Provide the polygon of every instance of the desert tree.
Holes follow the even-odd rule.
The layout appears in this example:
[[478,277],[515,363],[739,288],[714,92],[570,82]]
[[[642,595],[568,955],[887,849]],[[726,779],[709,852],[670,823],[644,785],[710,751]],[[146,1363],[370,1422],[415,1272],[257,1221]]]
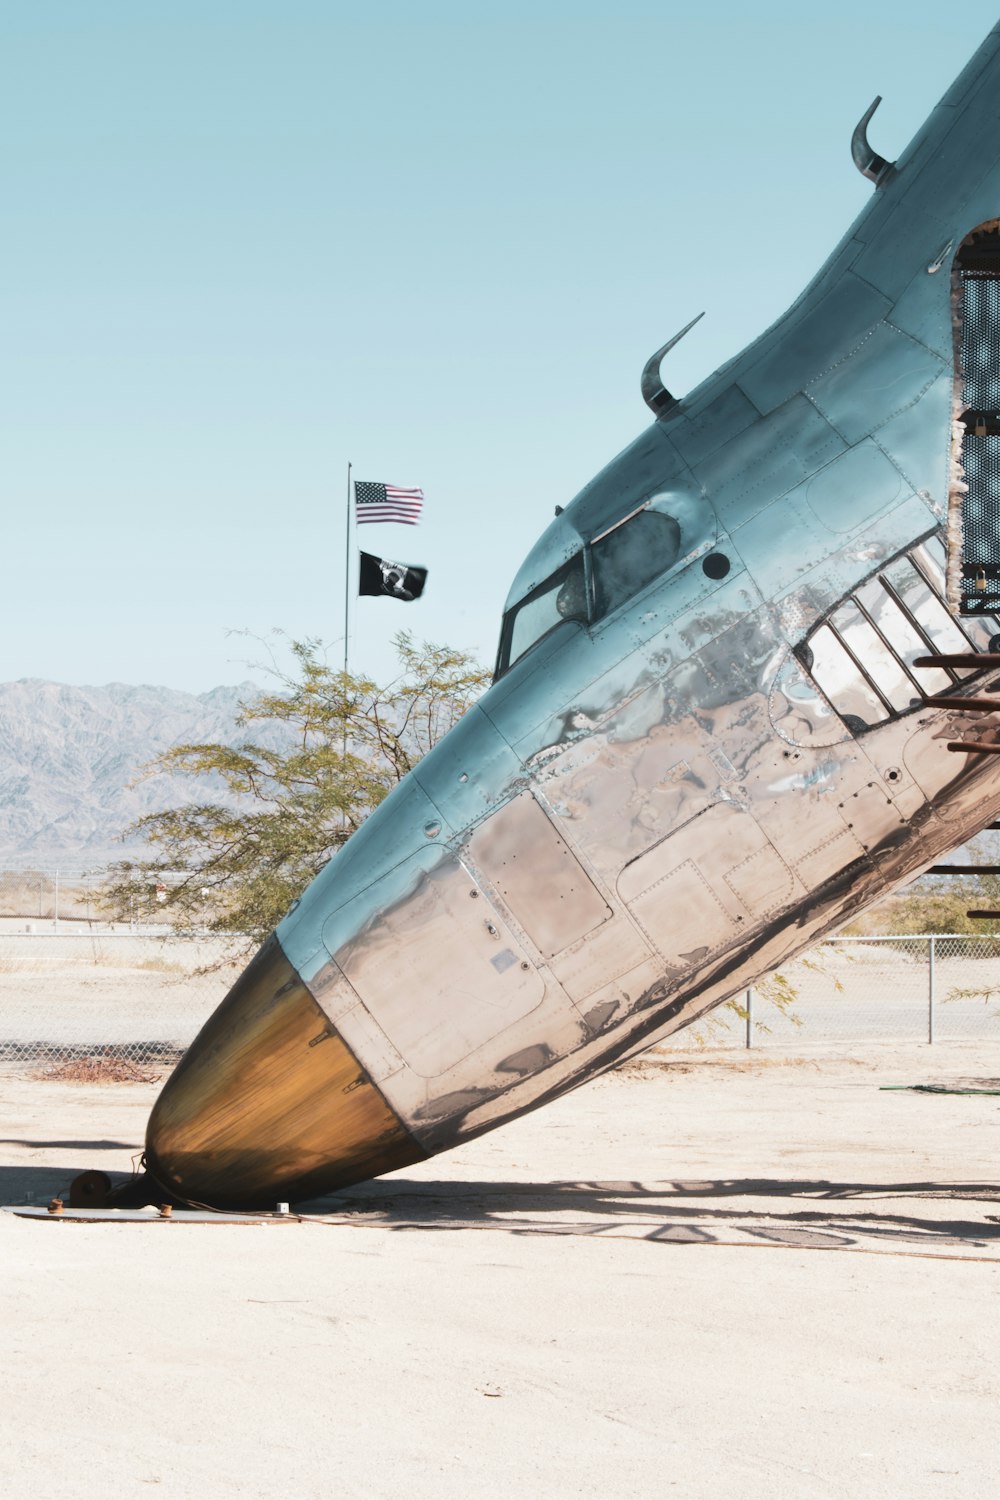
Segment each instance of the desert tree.
[[444,645],[417,643],[405,630],[393,638],[400,671],[384,688],[366,676],[331,667],[318,640],[289,641],[290,666],[268,665],[274,685],[241,705],[236,727],[246,734],[238,743],[181,744],[156,757],[144,770],[147,775],[165,772],[192,778],[205,789],[201,798],[142,817],[125,834],[141,838],[150,848],[149,859],[121,862],[111,870],[103,904],[121,920],[137,913],[169,920],[173,926],[239,934],[258,943],[273,929],[291,903],[396,784],[456,722],[487,685],[490,675],[469,653]]

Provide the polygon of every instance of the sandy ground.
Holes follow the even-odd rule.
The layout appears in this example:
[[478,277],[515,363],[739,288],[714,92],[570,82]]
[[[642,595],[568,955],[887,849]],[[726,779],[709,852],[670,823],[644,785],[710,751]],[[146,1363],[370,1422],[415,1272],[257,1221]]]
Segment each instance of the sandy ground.
[[[310,1497],[648,1496],[721,1497],[979,1497],[995,1492],[1000,1451],[997,1429],[1000,1262],[1000,1097],[884,1091],[883,1085],[921,1083],[1000,1089],[1000,1045],[985,1043],[881,1048],[856,1057],[659,1054],[454,1153],[316,1205],[309,1220],[259,1224],[84,1224],[0,1214],[0,1413],[0,1491],[5,1496],[268,1496],[287,1491]],[[8,1071],[0,1077],[0,1203],[44,1202],[83,1167],[128,1172],[156,1086],[88,1087],[36,1082]]]

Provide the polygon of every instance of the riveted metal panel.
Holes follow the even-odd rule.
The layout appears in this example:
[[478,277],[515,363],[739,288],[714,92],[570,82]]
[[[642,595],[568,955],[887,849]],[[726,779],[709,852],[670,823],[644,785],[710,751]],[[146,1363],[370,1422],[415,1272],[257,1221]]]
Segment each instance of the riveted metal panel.
[[808,385],[807,393],[824,416],[850,444],[856,443],[875,428],[915,403],[928,389],[943,368],[942,361],[914,339],[883,323],[875,326],[853,350]]
[[474,866],[486,876],[510,912],[542,954],[551,958],[609,919],[613,912],[531,792],[524,793],[483,823],[472,835],[467,851]]
[[651,957],[653,951],[627,917],[619,915],[602,925],[552,961],[551,970],[574,1002],[581,1002],[599,990],[638,967]]
[[753,917],[765,917],[790,900],[795,888],[795,882],[792,872],[768,843],[749,855],[725,874],[725,881]]
[[737,371],[740,385],[751,401],[762,411],[769,412],[800,390],[818,373],[818,350],[827,353],[826,363],[849,350],[868,329],[884,318],[891,306],[889,299],[846,270],[831,286],[826,295],[816,299],[804,300],[772,330],[765,350],[750,369]]
[[719,447],[732,441],[735,434],[759,420],[760,414],[737,385],[728,385],[702,409],[670,430],[670,436],[678,451],[692,467]]
[[[870,523],[874,517],[894,504],[906,493],[907,486],[889,459],[873,441],[867,440],[854,447],[821,470],[798,491],[809,510],[827,530],[836,534],[849,533],[861,525]],[[789,498],[797,502],[798,495]]]
[[862,854],[861,847],[849,829],[845,828],[840,831],[830,835],[796,862],[796,871],[800,879],[807,888],[814,889],[853,866],[860,865]]
[[[631,911],[671,968],[680,968],[698,961],[737,935],[737,926],[695,863],[688,859],[654,876],[654,867],[633,875],[633,880],[643,879],[644,889],[632,891],[632,880],[625,880]],[[652,867],[656,858],[645,856]],[[618,893],[624,894],[621,880]]]
[[542,1003],[545,984],[518,941],[464,865],[452,856],[428,869],[425,861],[414,855],[413,877],[407,897],[378,911],[356,940],[346,944],[334,955],[346,977],[397,1052],[415,1073],[426,1078],[437,1077]]
[[[894,301],[903,295],[911,281],[922,282],[933,291],[935,275],[927,276],[926,267],[934,262],[948,238],[943,221],[929,211],[927,203],[915,204],[888,200],[877,194],[874,203],[882,209],[878,229],[854,262],[853,271]],[[904,257],[898,253],[901,240],[914,252]],[[918,256],[920,269],[914,279],[913,265]]]
[[683,858],[684,849],[666,850],[659,846],[624,871],[618,882],[619,894],[627,903],[632,914],[672,968],[681,968],[702,958],[736,936],[737,926],[693,860]]
[[716,804],[625,867],[617,881],[617,893],[671,966],[695,962],[739,935],[747,912],[756,917],[772,910],[793,894],[795,879],[753,817],[729,802]]
[[[370,815],[363,826],[364,838],[352,837],[335,855],[280,922],[277,935],[292,965],[308,981],[324,963],[330,950],[330,913],[345,910],[344,931],[350,933],[356,904],[361,893],[371,890],[374,904],[394,899],[397,889],[394,872],[404,865],[409,851],[428,844],[427,828],[441,825],[442,814],[411,775],[398,784]],[[404,885],[408,877],[403,873],[397,878]]]
[[476,703],[449,732],[417,765],[411,773],[436,808],[442,809],[442,824],[460,829],[474,821],[507,795],[509,786],[521,770],[519,758]]
[[723,524],[731,528],[746,521],[801,482],[803,478],[844,450],[845,442],[806,397],[800,393],[764,419],[743,430],[710,455],[693,466],[697,477],[707,490]]
[[858,788],[840,803],[839,810],[848,828],[866,852],[874,850],[884,838],[897,833],[905,826],[906,820],[886,790],[884,783],[872,781]]
[[779,507],[769,507],[733,532],[732,543],[764,598],[780,597],[780,591],[792,591],[809,571],[827,561],[830,553],[830,536],[802,500],[800,488],[794,501]]

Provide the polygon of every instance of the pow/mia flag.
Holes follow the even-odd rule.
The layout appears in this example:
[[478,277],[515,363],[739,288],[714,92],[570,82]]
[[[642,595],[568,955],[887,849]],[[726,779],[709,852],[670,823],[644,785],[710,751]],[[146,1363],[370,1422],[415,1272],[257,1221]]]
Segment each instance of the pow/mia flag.
[[362,551],[360,557],[359,595],[386,596],[409,602],[420,597],[423,591],[427,575],[427,569],[390,561]]

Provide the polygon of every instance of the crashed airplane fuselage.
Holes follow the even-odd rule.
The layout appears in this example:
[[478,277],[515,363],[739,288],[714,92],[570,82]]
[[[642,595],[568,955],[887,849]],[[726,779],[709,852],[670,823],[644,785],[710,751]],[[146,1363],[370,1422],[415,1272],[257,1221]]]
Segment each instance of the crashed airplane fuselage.
[[854,160],[875,185],[866,208],[808,289],[770,330],[680,402],[660,385],[654,356],[642,384],[657,420],[556,517],[523,564],[507,601],[495,685],[371,816],[283,920],[168,1080],[150,1119],[145,1162],[156,1184],[187,1202],[249,1207],[313,1195],[421,1160],[552,1098],[685,1025],[754,981],[982,827],[1000,812],[1000,757],[947,746],[982,739],[989,721],[967,706],[991,663],[916,665],[922,658],[990,653],[989,487],[1000,489],[1000,299],[980,287],[1000,265],[1000,38],[995,30],[901,157],[889,164],[867,146],[867,115],[855,133]]

